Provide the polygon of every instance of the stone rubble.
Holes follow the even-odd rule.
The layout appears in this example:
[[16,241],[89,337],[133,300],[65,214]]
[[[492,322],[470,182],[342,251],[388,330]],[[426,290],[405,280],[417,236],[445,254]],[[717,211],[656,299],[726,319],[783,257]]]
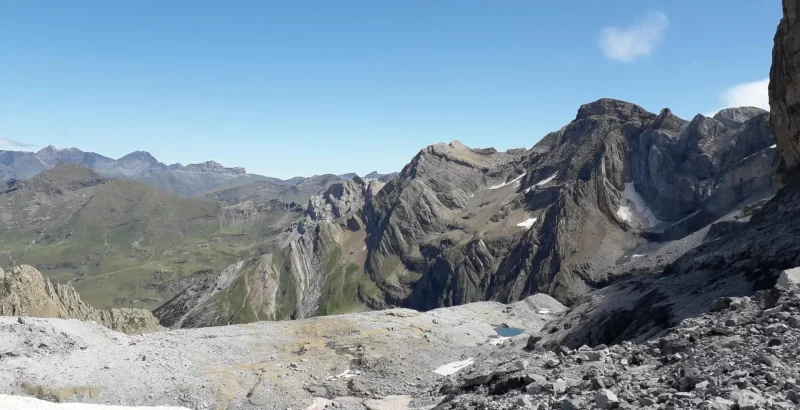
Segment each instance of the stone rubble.
[[[764,409],[779,410],[800,408],[800,292],[793,274],[781,274],[782,280],[775,288],[758,292],[751,298],[721,298],[711,305],[708,313],[684,320],[663,337],[638,344],[627,342],[611,346],[583,346],[575,351],[560,345],[554,348],[542,346],[537,335],[532,335],[528,343],[478,357],[470,371],[456,375],[454,383],[441,387],[447,396],[437,409],[603,409],[732,409],[747,410]],[[508,366],[523,360],[527,366]]]

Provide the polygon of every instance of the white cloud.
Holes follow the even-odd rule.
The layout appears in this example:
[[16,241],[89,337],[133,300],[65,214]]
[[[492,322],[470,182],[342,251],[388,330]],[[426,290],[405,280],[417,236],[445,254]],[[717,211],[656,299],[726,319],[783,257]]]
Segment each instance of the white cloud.
[[4,138],[0,138],[0,149],[15,150],[26,148],[31,148],[36,145],[23,143],[12,139]]
[[768,93],[769,77],[765,79],[753,82],[737,85],[725,91],[722,95],[722,99],[727,107],[731,107],[752,106],[764,109],[769,111],[769,102]]
[[723,106],[719,109],[704,115],[710,117],[714,115],[721,109],[735,107],[751,106],[760,108],[766,110],[770,110],[769,103],[768,93],[769,77],[761,80],[757,81],[740,84],[729,88],[722,93],[719,98]]
[[631,63],[641,57],[649,56],[661,41],[669,24],[669,20],[663,12],[650,12],[630,27],[608,27],[602,30],[599,44],[608,59]]

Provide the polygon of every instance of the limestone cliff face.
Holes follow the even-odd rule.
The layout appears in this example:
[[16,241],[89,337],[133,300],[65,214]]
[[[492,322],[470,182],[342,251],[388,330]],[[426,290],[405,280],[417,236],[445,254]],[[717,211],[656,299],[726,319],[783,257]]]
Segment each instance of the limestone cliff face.
[[6,273],[0,268],[0,316],[22,316],[68,318],[86,321],[95,321],[111,329],[127,333],[144,333],[162,330],[157,320],[149,311],[142,309],[120,309],[98,310],[85,303],[71,286],[62,284],[54,284],[48,279],[43,277],[39,271],[29,265],[21,265],[13,268]]
[[769,92],[772,124],[780,154],[780,177],[784,179],[789,175],[795,173],[800,163],[800,36],[800,0],[783,0],[783,17],[779,25],[774,39],[773,60],[770,72],[770,79]]

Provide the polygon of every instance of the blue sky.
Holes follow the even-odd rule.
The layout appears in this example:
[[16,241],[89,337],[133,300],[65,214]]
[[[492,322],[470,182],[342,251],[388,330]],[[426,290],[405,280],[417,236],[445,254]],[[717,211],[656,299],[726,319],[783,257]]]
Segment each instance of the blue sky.
[[19,149],[22,145],[82,148],[116,158],[134,150],[147,150],[165,163],[190,163],[213,159],[230,166],[244,166],[251,172],[280,177],[317,174],[400,170],[424,145],[457,139],[473,147],[530,147],[546,134],[570,122],[581,104],[605,97],[625,99],[655,112],[666,106],[685,119],[732,105],[765,105],[773,35],[781,13],[780,0],[620,0],[612,2],[526,0],[522,1],[420,0],[386,1],[80,1],[0,0],[0,149]]

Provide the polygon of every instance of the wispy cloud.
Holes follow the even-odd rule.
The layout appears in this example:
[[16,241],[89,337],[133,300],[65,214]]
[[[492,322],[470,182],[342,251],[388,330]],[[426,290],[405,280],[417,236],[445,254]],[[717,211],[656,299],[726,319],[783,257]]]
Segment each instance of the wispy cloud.
[[770,110],[768,94],[769,77],[761,80],[739,84],[729,88],[720,94],[719,98],[722,105],[720,109],[704,114],[707,116],[713,116],[721,109],[733,107],[739,107],[748,106],[757,107],[766,110]]
[[0,138],[0,149],[13,150],[36,147],[36,145],[32,144],[23,143],[12,139],[6,138]]
[[649,56],[661,42],[669,24],[669,18],[662,12],[650,12],[644,16],[637,22],[628,27],[608,27],[602,30],[599,44],[606,57],[612,60],[628,63],[632,63],[641,57]]

